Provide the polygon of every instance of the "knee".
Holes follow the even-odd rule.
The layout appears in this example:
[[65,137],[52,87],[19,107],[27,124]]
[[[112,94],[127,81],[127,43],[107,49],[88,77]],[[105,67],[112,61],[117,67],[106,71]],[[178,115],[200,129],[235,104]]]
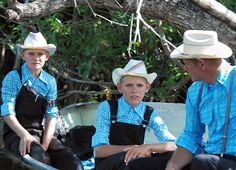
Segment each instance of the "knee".
[[204,169],[207,167],[208,167],[209,158],[208,158],[206,154],[201,154],[194,156],[194,157],[191,162],[191,170],[195,170]]
[[30,153],[31,157],[32,157],[37,160],[43,163],[50,165],[50,157],[48,153],[44,151],[42,147],[39,145],[35,143],[32,143],[31,145],[31,149]]

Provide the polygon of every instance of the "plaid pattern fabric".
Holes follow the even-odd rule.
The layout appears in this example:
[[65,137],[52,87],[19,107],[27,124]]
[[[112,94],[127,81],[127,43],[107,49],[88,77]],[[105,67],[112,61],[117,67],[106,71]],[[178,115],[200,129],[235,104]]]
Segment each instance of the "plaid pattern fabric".
[[[205,128],[209,129],[208,130],[208,135],[207,140],[205,143],[205,152],[212,154],[220,154],[221,152],[222,140],[224,125],[226,117],[227,95],[229,91],[230,79],[230,73],[234,68],[234,74],[236,74],[235,67],[230,66],[227,62],[223,60],[220,72],[217,79],[216,83],[213,85],[204,82],[204,88],[202,93],[201,100],[199,107],[199,116],[196,117],[195,112],[195,108],[199,91],[199,90],[203,82],[194,82],[188,90],[187,94],[186,107],[186,124],[183,132],[177,140],[177,145],[185,148],[190,151],[194,154],[198,154],[201,150],[200,145],[202,142],[202,137],[205,132]],[[230,114],[227,137],[227,143],[226,150],[225,154],[228,154],[236,156],[236,79],[236,75],[234,75],[233,86],[232,90],[231,107]]]
[[[95,147],[102,145],[109,144],[110,122],[110,107],[107,101],[104,101],[99,105],[96,117],[96,132],[92,139],[92,146]],[[146,107],[146,103],[142,102],[137,106],[133,108],[128,104],[124,97],[122,97],[118,99],[118,103],[119,107],[118,108],[117,121],[120,122],[129,123],[127,124],[141,125],[143,120]],[[146,128],[150,129],[150,128],[154,130],[155,135],[160,142],[173,141],[175,141],[175,137],[168,131],[167,126],[164,122],[160,117],[158,112],[154,110],[150,118],[149,126]]]

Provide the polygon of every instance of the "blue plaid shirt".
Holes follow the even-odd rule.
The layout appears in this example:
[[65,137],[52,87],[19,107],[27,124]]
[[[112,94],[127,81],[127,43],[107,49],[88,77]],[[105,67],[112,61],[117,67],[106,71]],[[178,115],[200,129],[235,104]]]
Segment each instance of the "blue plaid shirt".
[[[212,154],[220,154],[221,152],[222,140],[224,125],[226,117],[227,98],[227,94],[229,90],[230,80],[230,71],[234,70],[234,74],[236,74],[235,67],[230,66],[224,59],[220,71],[218,75],[217,80],[214,85],[209,84],[204,82],[203,91],[201,96],[201,100],[198,111],[199,116],[195,120],[195,109],[198,96],[200,88],[203,82],[194,82],[188,90],[187,94],[186,107],[186,124],[183,132],[177,140],[177,145],[187,149],[194,154],[200,153],[201,149],[202,137],[205,132],[205,127],[208,128],[208,135],[207,140],[205,143],[205,152]],[[236,75],[234,75],[233,87],[232,88],[231,106],[229,122],[227,136],[227,144],[225,154],[228,154],[236,156]]]
[[[19,75],[17,71],[18,70],[13,70],[6,75],[2,83],[2,97],[3,103],[1,106],[1,115],[4,116],[11,114],[15,115],[15,104],[17,96],[19,93],[22,86]],[[46,97],[47,100],[55,100],[57,97],[57,87],[55,78],[54,78],[50,75],[44,71],[42,70],[40,75],[38,79],[35,79],[31,74],[26,64],[23,64],[22,69],[22,82],[26,83],[30,86],[36,91],[40,94]],[[58,108],[55,106],[48,106],[46,111],[45,116],[51,116],[56,117],[58,113]]]
[[[96,117],[96,132],[92,139],[92,146],[95,147],[107,144],[110,144],[109,140],[110,126],[110,107],[108,102],[104,101],[99,105]],[[118,103],[119,107],[118,108],[117,121],[136,125],[141,125],[144,118],[145,108],[146,110],[146,104],[142,101],[137,107],[133,108],[128,104],[124,97],[122,97],[118,99]],[[163,121],[159,116],[158,112],[154,110],[150,118],[149,125],[147,128],[152,128],[157,139],[161,142],[171,141],[175,141],[175,137],[169,132],[166,125]]]

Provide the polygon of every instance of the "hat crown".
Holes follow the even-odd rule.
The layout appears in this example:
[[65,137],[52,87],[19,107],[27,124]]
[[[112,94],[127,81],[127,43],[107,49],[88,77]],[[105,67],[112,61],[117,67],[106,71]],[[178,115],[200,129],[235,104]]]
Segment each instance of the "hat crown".
[[218,43],[218,37],[216,32],[212,31],[207,31],[201,32],[203,31],[198,31],[188,30],[190,31],[186,31],[184,35],[184,44],[198,46],[213,45]]
[[30,47],[34,48],[37,47],[47,46],[47,42],[46,40],[40,32],[36,33],[30,32],[28,36],[26,38],[24,42],[24,46],[31,48]]
[[124,68],[124,70],[130,73],[141,74],[147,74],[147,71],[145,65],[143,61],[131,59]]

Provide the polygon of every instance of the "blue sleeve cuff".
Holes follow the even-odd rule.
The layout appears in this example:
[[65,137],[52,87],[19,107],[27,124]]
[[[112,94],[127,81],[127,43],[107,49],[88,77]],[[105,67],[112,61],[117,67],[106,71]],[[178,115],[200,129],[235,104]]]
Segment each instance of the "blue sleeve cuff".
[[196,140],[194,136],[188,134],[187,135],[184,131],[178,138],[176,142],[176,145],[182,147],[186,149],[195,155],[196,154],[200,153],[201,149],[202,151],[200,143],[201,140]]

